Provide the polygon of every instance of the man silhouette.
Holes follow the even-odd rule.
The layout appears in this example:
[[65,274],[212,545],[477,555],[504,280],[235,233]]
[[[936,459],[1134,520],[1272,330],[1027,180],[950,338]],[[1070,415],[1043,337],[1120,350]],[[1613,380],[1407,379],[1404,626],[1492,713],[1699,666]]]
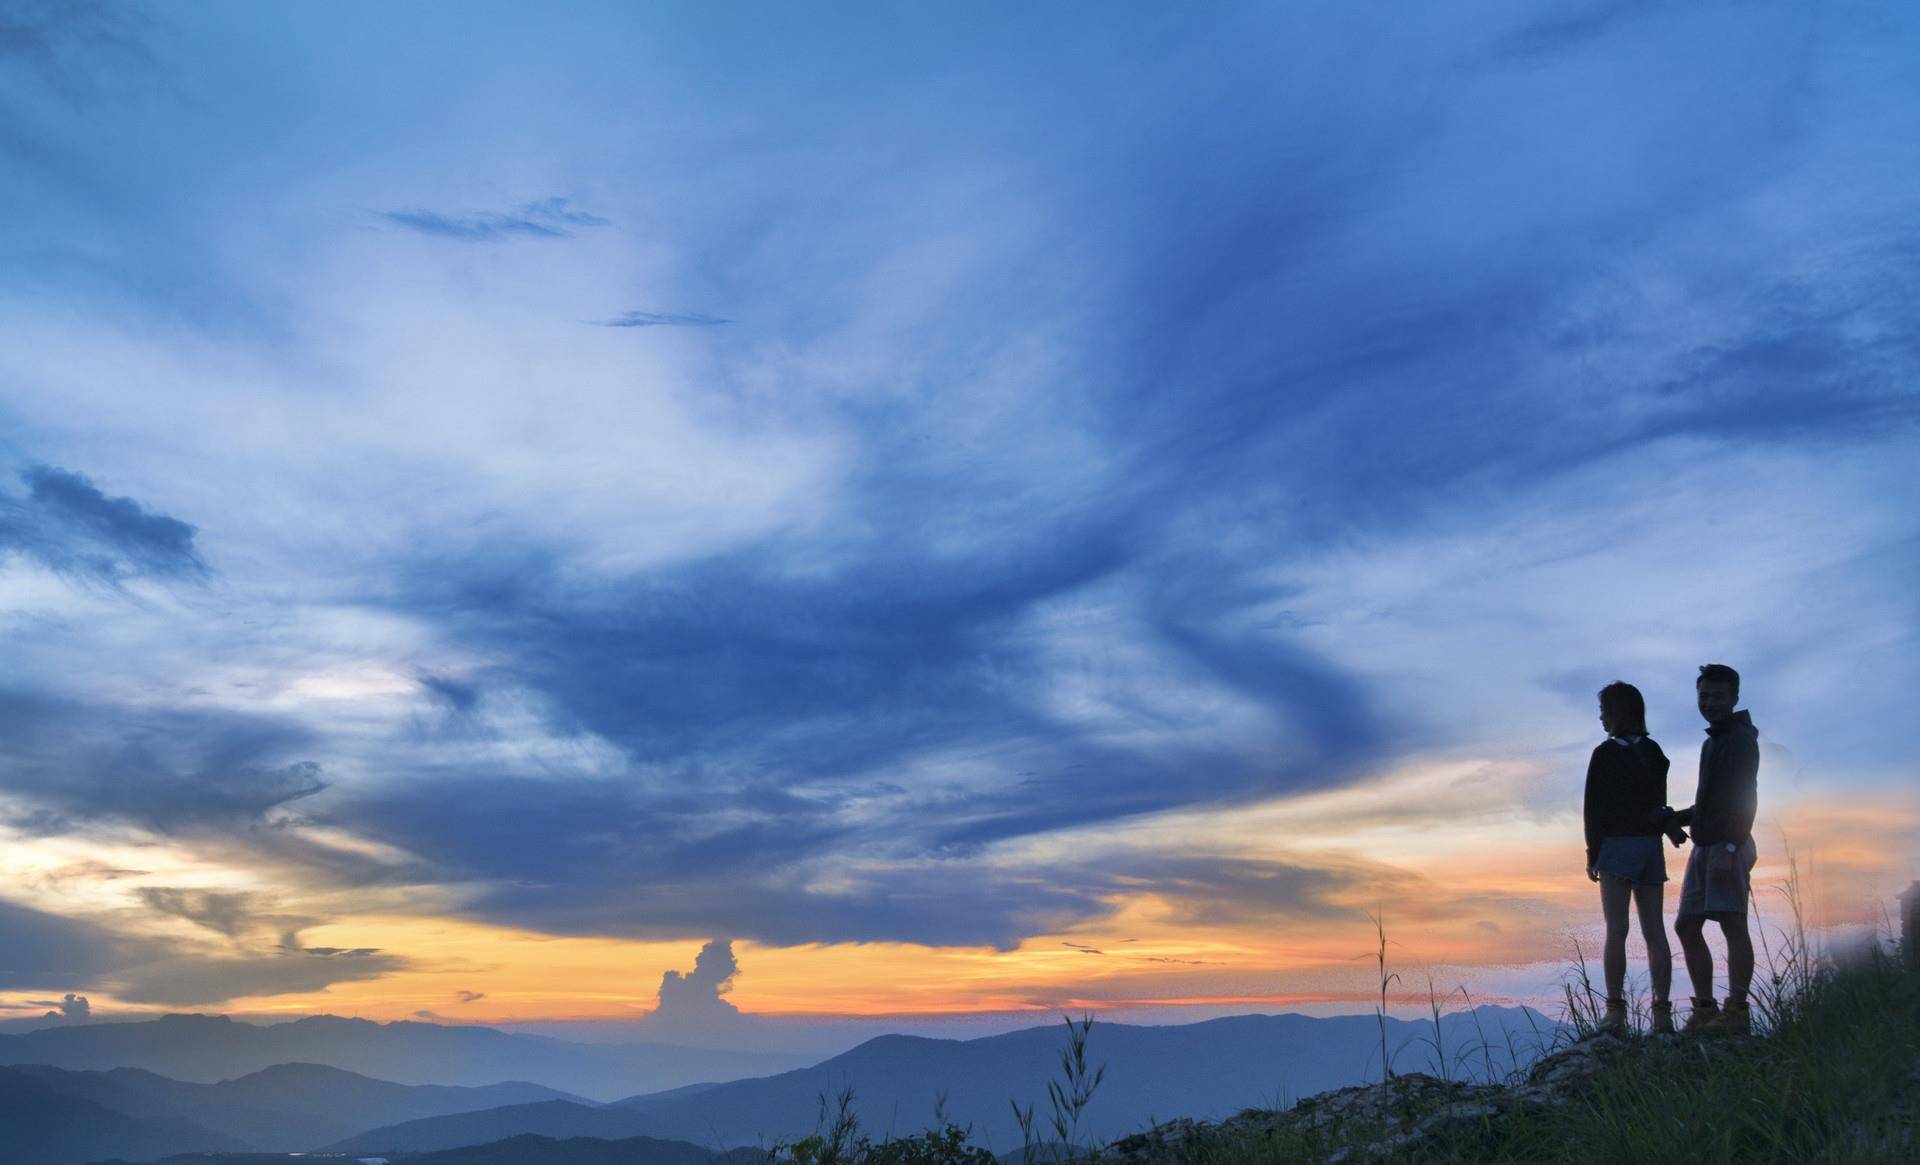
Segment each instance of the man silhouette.
[[[1703,665],[1696,682],[1698,710],[1709,725],[1701,753],[1695,804],[1673,815],[1673,823],[1690,827],[1693,845],[1684,877],[1675,926],[1694,993],[1686,1031],[1709,1027],[1745,1032],[1751,1029],[1747,998],[1755,961],[1747,917],[1751,872],[1757,856],[1751,833],[1757,807],[1758,738],[1748,711],[1738,711],[1740,675],[1724,664]],[[1719,923],[1728,949],[1728,993],[1724,1012],[1713,998],[1713,959],[1702,932],[1708,920]]]

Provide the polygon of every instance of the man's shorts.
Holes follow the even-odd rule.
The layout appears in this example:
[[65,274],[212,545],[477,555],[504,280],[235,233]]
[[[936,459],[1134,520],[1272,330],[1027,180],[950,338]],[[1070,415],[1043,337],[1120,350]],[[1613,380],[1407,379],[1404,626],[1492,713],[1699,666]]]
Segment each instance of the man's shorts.
[[1681,915],[1743,915],[1747,913],[1750,888],[1750,875],[1757,857],[1754,841],[1750,838],[1738,844],[1722,843],[1694,847],[1687,863],[1677,913]]

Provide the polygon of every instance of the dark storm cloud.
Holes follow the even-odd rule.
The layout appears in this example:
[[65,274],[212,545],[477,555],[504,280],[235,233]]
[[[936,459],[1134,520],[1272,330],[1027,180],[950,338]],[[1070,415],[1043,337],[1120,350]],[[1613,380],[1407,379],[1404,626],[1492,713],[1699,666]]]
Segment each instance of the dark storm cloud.
[[107,496],[85,475],[38,464],[20,472],[27,492],[22,497],[0,493],[0,557],[10,552],[31,558],[60,573],[111,583],[138,576],[201,578],[209,572],[195,545],[195,527],[170,516],[149,511],[132,498]]
[[596,228],[611,225],[605,218],[570,209],[567,199],[555,197],[525,204],[514,211],[465,214],[451,214],[425,209],[414,209],[378,212],[380,217],[393,224],[422,234],[471,242],[495,242],[516,237],[567,238],[580,228]]

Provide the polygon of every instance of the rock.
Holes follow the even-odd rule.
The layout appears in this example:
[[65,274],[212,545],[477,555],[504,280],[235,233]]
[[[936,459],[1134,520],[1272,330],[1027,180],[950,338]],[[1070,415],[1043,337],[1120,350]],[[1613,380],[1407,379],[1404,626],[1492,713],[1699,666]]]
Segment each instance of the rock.
[[1105,1165],[1153,1165],[1178,1160],[1190,1160],[1211,1142],[1271,1137],[1282,1134],[1323,1135],[1331,1142],[1349,1144],[1323,1158],[1329,1162],[1363,1160],[1409,1150],[1467,1124],[1501,1120],[1520,1109],[1561,1104],[1582,1090],[1593,1074],[1634,1048],[1631,1038],[1606,1033],[1583,1039],[1537,1061],[1522,1079],[1503,1085],[1444,1080],[1422,1073],[1399,1074],[1386,1081],[1310,1096],[1286,1111],[1249,1109],[1218,1123],[1181,1118],[1114,1142],[1100,1156]]

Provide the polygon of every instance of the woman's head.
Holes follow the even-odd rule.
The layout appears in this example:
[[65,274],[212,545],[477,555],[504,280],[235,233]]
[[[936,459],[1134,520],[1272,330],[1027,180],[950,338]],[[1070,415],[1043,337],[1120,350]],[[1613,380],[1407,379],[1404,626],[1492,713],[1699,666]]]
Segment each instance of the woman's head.
[[1632,685],[1619,680],[1606,686],[1598,693],[1602,723],[1609,735],[1626,737],[1647,735],[1643,695]]

